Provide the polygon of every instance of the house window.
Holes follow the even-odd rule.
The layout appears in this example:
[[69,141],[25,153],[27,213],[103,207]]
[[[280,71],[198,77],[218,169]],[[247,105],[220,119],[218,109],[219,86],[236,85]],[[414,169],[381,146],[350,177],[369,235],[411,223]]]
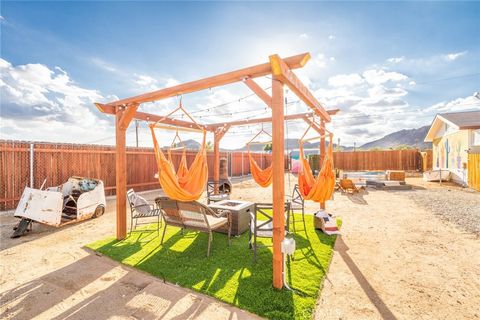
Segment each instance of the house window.
[[480,146],[480,129],[478,129],[473,132],[473,145],[476,146]]

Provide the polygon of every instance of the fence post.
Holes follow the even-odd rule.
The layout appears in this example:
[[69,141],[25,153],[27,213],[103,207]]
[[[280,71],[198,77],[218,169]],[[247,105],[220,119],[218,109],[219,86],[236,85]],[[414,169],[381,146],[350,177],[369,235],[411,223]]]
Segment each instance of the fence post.
[[233,161],[232,152],[229,152],[228,156],[229,155],[230,171],[230,177],[233,177],[234,176],[233,167]]
[[34,164],[34,144],[32,143],[30,143],[30,188],[34,188],[34,172],[33,168]]
[[244,175],[244,161],[243,150],[241,153],[241,174],[243,178]]

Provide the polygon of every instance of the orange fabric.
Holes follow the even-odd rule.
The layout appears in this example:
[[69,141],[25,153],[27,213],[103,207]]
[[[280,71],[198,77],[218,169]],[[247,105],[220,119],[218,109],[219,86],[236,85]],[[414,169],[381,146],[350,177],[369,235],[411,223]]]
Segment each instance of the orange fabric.
[[258,165],[255,160],[251,155],[249,151],[248,154],[249,156],[250,170],[254,179],[257,183],[258,184],[263,187],[268,187],[272,182],[273,171],[273,167],[272,164],[266,168],[265,169],[261,169]]
[[328,153],[324,160],[322,167],[316,179],[315,177],[314,177],[308,161],[304,157],[303,142],[300,142],[300,147],[299,151],[300,155],[300,170],[298,176],[298,182],[300,193],[304,199],[322,203],[330,199],[334,191],[335,177],[333,170],[333,147],[332,138],[330,135],[330,141],[328,149]]
[[[187,176],[189,171],[186,159],[186,152],[184,148],[183,151],[181,159],[179,165],[177,169],[177,175],[179,183],[182,187],[186,184],[188,180]],[[172,165],[173,166],[173,162],[171,153],[171,149],[167,151],[168,156],[168,160]]]
[[[159,147],[153,127],[150,126],[159,173],[159,181],[163,190],[168,197],[175,200],[184,201],[189,201],[198,200],[201,196],[207,183],[208,177],[208,171],[206,149],[206,132],[204,132],[203,141],[201,147],[189,169],[187,167],[185,150],[177,172],[176,173],[172,162],[167,159],[162,151]],[[171,159],[171,155],[168,157]]]

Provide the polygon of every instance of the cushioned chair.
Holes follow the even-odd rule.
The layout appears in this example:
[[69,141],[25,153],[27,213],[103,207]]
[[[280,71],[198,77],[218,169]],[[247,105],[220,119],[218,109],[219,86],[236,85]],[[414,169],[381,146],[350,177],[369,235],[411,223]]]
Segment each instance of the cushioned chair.
[[[133,189],[127,190],[127,200],[130,206],[131,212],[131,224],[130,233],[135,230],[138,225],[138,219],[151,218],[157,218],[157,233],[159,233],[159,229],[161,226],[160,214],[160,210],[153,205],[149,204],[147,200],[140,196],[135,193]],[[144,232],[153,231],[155,230],[146,230],[142,229],[138,231]]]
[[173,200],[167,197],[158,197],[155,201],[161,212],[165,225],[162,236],[161,243],[162,245],[167,227],[168,226],[173,226],[186,229],[208,233],[208,240],[207,257],[210,257],[211,245],[214,231],[223,227],[227,227],[228,231],[228,245],[230,245],[231,225],[231,212],[227,210],[223,210],[216,212],[204,205],[196,201],[183,202],[181,201]]
[[[249,246],[254,252],[254,262],[256,262],[257,242],[257,238],[273,238],[273,204],[267,203],[256,203],[254,212],[250,212],[251,218],[249,237]],[[285,227],[285,234],[288,234],[289,230],[290,212],[290,202],[286,202],[285,205],[284,215],[286,220]]]

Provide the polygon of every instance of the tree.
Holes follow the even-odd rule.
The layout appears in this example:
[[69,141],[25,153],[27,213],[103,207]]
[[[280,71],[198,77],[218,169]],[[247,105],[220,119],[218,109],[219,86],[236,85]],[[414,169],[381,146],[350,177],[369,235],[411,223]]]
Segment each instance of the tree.
[[273,144],[269,143],[265,145],[263,150],[267,152],[271,152],[272,150],[272,145]]
[[209,140],[206,144],[206,150],[209,151],[213,150],[213,146],[214,147],[212,142],[210,141]]
[[404,144],[400,145],[399,145],[395,147],[395,150],[405,150],[412,149],[412,147],[408,145]]

